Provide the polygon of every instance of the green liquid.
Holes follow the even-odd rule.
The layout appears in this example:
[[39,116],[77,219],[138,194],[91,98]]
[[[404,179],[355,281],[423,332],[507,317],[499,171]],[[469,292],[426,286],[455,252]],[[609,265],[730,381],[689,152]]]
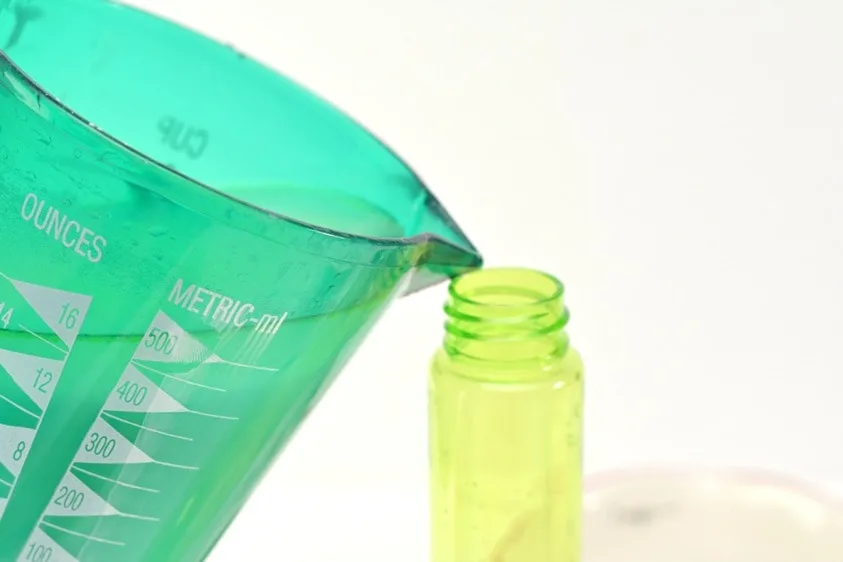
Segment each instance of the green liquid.
[[[147,338],[129,337],[81,337],[76,340],[44,412],[21,398],[20,387],[4,372],[0,378],[0,393],[36,414],[32,417],[4,400],[0,405],[0,423],[38,429],[34,443],[30,443],[17,479],[7,467],[2,479],[14,485],[12,496],[0,521],[0,562],[24,561],[40,547],[81,560],[159,560],[198,559],[207,554],[191,538],[195,532],[223,531],[229,521],[222,513],[240,506],[257,480],[329,383],[325,374],[335,371],[336,353],[295,354],[284,350],[261,354],[253,337],[244,330],[222,335],[206,332],[194,337],[206,350],[192,362],[164,362],[132,360]],[[349,341],[355,341],[359,327],[372,309],[360,307],[332,315],[296,320],[282,326],[278,333],[292,346],[305,346],[325,330],[345,331]],[[156,393],[166,393],[163,407],[183,406],[187,411],[163,413],[114,411],[103,407],[121,398],[137,400],[138,393],[126,394],[126,372],[131,364],[136,370],[129,378],[142,374],[147,382],[144,407],[156,408]],[[0,332],[0,349],[36,351],[59,359],[61,354],[32,336]],[[146,455],[152,462],[90,462],[98,447],[94,433],[115,443],[109,460]],[[220,358],[232,357],[247,364],[254,355],[283,368],[263,369],[209,361],[211,347]],[[0,497],[8,497],[11,487],[5,486]],[[87,515],[76,517],[73,508]]]
[[[140,301],[133,327],[115,325],[112,305],[96,294],[80,309],[67,343],[57,336],[55,320],[68,312],[58,304],[54,286],[37,286],[25,295],[15,279],[0,278],[0,318],[11,309],[10,326],[0,329],[0,425],[0,459],[0,562],[144,561],[202,559],[211,545],[194,537],[221,535],[260,477],[308,413],[392,293],[394,282],[374,291],[377,296],[333,313],[296,318],[296,309],[289,313],[276,328],[266,324],[258,334],[258,326],[209,328],[207,320],[167,300],[167,292],[132,295],[111,292],[115,302]],[[258,204],[336,229],[377,237],[400,236],[402,227],[386,213],[368,202],[340,194],[256,187],[232,191]],[[151,255],[170,230],[131,231],[135,251]],[[109,215],[114,222],[137,213],[136,203],[110,207]],[[357,210],[350,218],[321,203],[332,199]],[[137,335],[115,336],[93,335],[111,325]],[[151,217],[161,213],[160,204],[152,202],[146,209]],[[31,273],[46,277],[45,262],[38,262]],[[39,369],[52,375],[48,379],[32,375]],[[164,331],[169,341],[155,340]],[[13,456],[22,441],[21,455]]]
[[399,238],[405,235],[404,229],[393,217],[377,206],[365,200],[335,191],[285,187],[268,185],[247,188],[241,187],[232,188],[225,191],[234,196],[261,207],[303,222],[339,232],[374,238]]

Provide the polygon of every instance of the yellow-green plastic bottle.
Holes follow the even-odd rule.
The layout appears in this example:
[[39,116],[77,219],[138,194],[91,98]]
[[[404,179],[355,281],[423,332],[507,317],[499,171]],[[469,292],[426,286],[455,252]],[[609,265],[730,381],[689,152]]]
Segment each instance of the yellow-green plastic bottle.
[[550,275],[526,269],[489,269],[466,274],[450,284],[445,341],[433,360],[429,382],[431,481],[432,562],[578,562],[580,554],[580,526],[582,489],[582,425],[583,365],[579,354],[571,346],[565,329],[569,316],[563,301],[563,285]]

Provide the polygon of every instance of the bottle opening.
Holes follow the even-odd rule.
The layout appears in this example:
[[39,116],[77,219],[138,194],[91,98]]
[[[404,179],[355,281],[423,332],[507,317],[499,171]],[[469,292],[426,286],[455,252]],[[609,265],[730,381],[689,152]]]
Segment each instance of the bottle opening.
[[450,298],[445,308],[447,315],[445,346],[449,352],[484,360],[505,361],[521,361],[559,355],[567,349],[567,337],[563,332],[568,320],[568,312],[563,303],[564,287],[558,279],[545,273],[527,269],[501,269],[476,270],[454,280],[449,288]]
[[459,277],[450,285],[450,295],[456,301],[470,305],[485,307],[498,307],[539,306],[561,300],[565,288],[559,280],[548,274],[528,269],[503,268],[479,270]]

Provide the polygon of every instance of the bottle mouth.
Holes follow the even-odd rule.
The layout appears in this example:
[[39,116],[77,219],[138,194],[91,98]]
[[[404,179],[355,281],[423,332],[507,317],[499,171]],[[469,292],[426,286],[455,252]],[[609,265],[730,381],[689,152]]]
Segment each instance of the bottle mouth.
[[495,309],[540,307],[560,301],[564,294],[564,284],[552,275],[535,270],[523,268],[491,268],[470,272],[455,279],[449,286],[449,294],[455,305],[466,305],[474,307],[487,307]]
[[449,287],[450,298],[444,309],[447,315],[445,346],[451,353],[478,359],[506,362],[543,358],[560,354],[567,348],[567,337],[563,331],[570,317],[563,301],[564,285],[552,275],[529,269],[499,268],[473,271],[455,279]]

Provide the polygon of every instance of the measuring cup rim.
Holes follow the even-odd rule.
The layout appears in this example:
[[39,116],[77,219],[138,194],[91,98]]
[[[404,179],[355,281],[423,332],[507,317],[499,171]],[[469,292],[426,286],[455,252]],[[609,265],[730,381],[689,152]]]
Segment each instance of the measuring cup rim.
[[[223,191],[174,168],[138,149],[94,124],[55,96],[30,75],[8,55],[4,49],[0,48],[0,59],[4,60],[19,80],[37,96],[43,98],[86,130],[142,162],[164,173],[177,177],[190,185],[226,199],[236,206],[240,206],[253,213],[257,212],[278,221],[332,238],[337,238],[351,242],[363,242],[393,250],[399,250],[409,246],[421,246],[432,242],[450,247],[470,257],[469,262],[461,265],[472,267],[478,266],[483,262],[475,246],[445,211],[445,217],[456,236],[464,241],[464,246],[431,232],[423,232],[412,236],[392,237],[366,236],[338,230],[301,220],[282,213],[265,208]],[[425,192],[431,204],[440,208],[444,211],[444,207],[420,176],[395,150],[356,119],[325,100],[339,114],[368,135],[390,153],[408,172]],[[233,48],[188,25],[158,14],[125,4],[118,0],[97,0],[102,3],[129,10],[167,23],[209,41],[219,47]],[[322,99],[319,95],[254,57],[236,50],[241,58],[289,81],[302,90]],[[285,240],[253,232],[252,234],[266,238],[275,243],[285,245]],[[173,195],[159,192],[164,198]],[[299,251],[307,251],[298,246]]]

